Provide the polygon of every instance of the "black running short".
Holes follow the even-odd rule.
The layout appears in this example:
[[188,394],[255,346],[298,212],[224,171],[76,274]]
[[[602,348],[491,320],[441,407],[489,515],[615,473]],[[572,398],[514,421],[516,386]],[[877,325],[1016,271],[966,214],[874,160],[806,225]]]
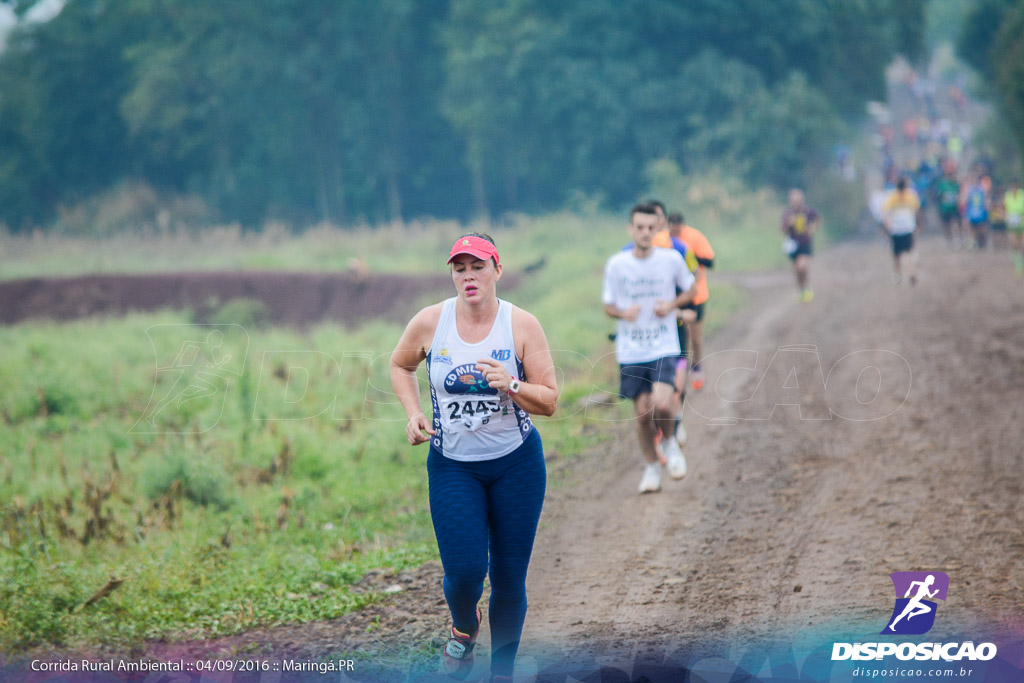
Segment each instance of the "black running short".
[[892,241],[893,253],[896,257],[905,252],[909,252],[913,247],[913,233],[891,235]]
[[674,387],[676,358],[671,356],[644,363],[630,364],[620,364],[620,398],[634,399],[641,394],[651,392],[655,383],[664,383]]
[[789,253],[789,258],[795,261],[797,257],[802,255],[811,256],[812,254],[812,248],[811,244],[798,243],[797,248],[793,252]]
[[699,322],[703,321],[705,307],[705,303],[695,304],[691,303],[681,307],[684,310],[692,310],[696,311],[696,321]]

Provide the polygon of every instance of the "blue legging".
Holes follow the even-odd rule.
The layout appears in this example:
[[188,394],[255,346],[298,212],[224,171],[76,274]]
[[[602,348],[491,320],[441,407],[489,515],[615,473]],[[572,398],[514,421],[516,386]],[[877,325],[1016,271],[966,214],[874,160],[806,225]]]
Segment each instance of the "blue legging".
[[427,461],[430,509],[445,575],[443,586],[455,628],[464,633],[473,633],[477,630],[476,607],[482,593],[484,579],[489,570],[491,589],[488,613],[492,645],[491,670],[493,675],[511,676],[527,610],[526,575],[546,489],[546,472],[541,439],[534,428],[521,447],[506,456],[481,462],[453,461],[431,447]]

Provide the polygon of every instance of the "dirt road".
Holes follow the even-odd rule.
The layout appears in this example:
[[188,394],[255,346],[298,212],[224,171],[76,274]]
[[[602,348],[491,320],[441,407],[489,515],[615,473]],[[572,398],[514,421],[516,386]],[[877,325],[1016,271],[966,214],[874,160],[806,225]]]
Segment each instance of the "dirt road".
[[1024,507],[1021,502],[1024,462],[1024,281],[1013,278],[1006,254],[954,252],[934,238],[920,249],[921,282],[913,288],[892,283],[889,255],[881,243],[840,245],[814,260],[812,276],[816,297],[810,305],[797,304],[791,284],[752,293],[752,306],[709,342],[708,388],[688,398],[689,474],[682,482],[666,481],[660,494],[640,496],[634,492],[642,470],[631,428],[623,424],[613,445],[586,456],[575,471],[574,484],[554,493],[546,509],[530,575],[531,604],[523,652],[554,643],[568,656],[653,657],[704,650],[724,654],[738,641],[813,639],[816,632],[879,634],[893,606],[893,587],[887,575],[894,571],[939,570],[950,575],[949,597],[931,634],[975,634],[975,639],[1024,632]]

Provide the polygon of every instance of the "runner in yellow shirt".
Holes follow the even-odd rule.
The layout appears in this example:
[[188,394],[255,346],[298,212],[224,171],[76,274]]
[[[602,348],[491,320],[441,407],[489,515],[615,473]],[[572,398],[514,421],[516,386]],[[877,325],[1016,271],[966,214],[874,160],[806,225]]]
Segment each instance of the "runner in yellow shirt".
[[1017,278],[1024,276],[1024,189],[1021,188],[1019,180],[1013,179],[1005,196],[1006,220],[1012,260]]
[[916,260],[913,253],[914,234],[919,230],[920,201],[915,190],[909,187],[906,179],[901,177],[898,181],[896,188],[888,197],[883,209],[883,224],[891,238],[894,259],[895,281],[899,284],[903,270],[908,271],[910,284],[915,285],[917,280],[916,269]]

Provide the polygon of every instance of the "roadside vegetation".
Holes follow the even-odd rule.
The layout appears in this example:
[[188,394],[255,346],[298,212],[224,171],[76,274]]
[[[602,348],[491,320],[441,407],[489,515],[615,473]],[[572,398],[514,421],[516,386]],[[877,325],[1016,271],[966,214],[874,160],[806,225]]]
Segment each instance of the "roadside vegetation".
[[[189,310],[55,323],[43,320],[0,328],[0,402],[4,424],[0,442],[0,652],[16,653],[44,647],[128,649],[150,639],[205,638],[267,625],[330,619],[382,597],[355,587],[371,568],[412,568],[436,557],[426,497],[425,451],[408,447],[403,437],[404,414],[390,392],[386,359],[402,328],[379,320],[352,329],[327,321],[303,332],[260,324],[252,302],[232,301],[199,326]],[[558,485],[560,468],[608,436],[601,423],[629,418],[627,407],[614,401],[616,368],[608,335],[615,327],[601,312],[599,293],[605,259],[627,242],[624,217],[598,213],[511,218],[509,225],[469,226],[493,233],[510,274],[530,268],[507,298],[537,314],[544,325],[562,377],[561,407],[554,418],[538,420],[546,441],[552,482]],[[376,229],[313,228],[294,238],[219,228],[198,235],[122,235],[94,241],[7,235],[0,244],[20,265],[6,259],[3,276],[166,270],[262,268],[333,270],[361,258],[373,272],[444,272],[444,253],[464,226],[440,223]],[[688,221],[704,230],[717,249],[720,272],[765,269],[784,265],[776,224],[781,208],[771,193],[687,180],[666,169],[652,173],[652,188],[673,197],[684,187]],[[715,272],[708,323],[712,331],[742,304],[742,292]]]

